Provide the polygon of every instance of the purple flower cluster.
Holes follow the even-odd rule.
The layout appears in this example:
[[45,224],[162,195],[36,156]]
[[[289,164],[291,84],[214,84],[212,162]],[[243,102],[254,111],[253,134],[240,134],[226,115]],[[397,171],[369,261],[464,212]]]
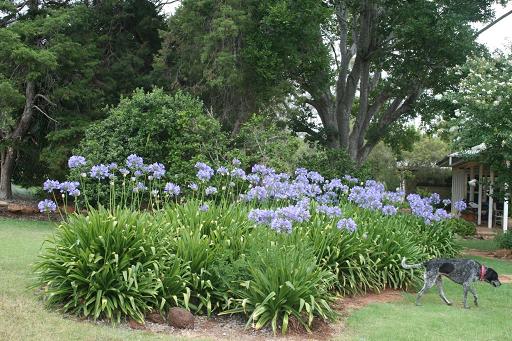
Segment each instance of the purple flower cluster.
[[430,224],[433,222],[441,221],[451,216],[444,209],[440,209],[434,210],[433,204],[432,197],[423,198],[417,194],[408,194],[407,199],[412,213],[417,216],[423,218],[426,224]]
[[44,200],[39,202],[38,204],[38,208],[41,213],[44,213],[55,212],[57,208],[57,205],[52,200],[46,199]]
[[100,165],[95,165],[91,168],[90,173],[91,178],[97,179],[100,180],[107,178],[111,175],[109,171],[109,167],[103,164],[98,164]]
[[181,190],[180,186],[177,185],[171,182],[170,182],[166,184],[164,188],[164,192],[172,197],[173,196],[177,196],[180,194]]
[[155,179],[160,179],[165,175],[166,171],[165,167],[163,164],[159,163],[154,163],[146,167],[146,171]]
[[311,216],[309,209],[309,200],[306,199],[299,202],[295,205],[291,205],[274,210],[270,210],[254,209],[249,212],[248,218],[257,224],[269,226],[279,232],[291,232],[293,223],[295,222],[300,223],[309,220]]
[[69,194],[70,196],[77,197],[80,195],[80,191],[78,188],[80,185],[80,183],[75,181],[67,181],[60,184],[60,192]]
[[462,212],[463,211],[467,208],[467,204],[463,201],[465,200],[461,200],[454,203],[453,206],[458,212]]
[[218,192],[217,188],[212,186],[210,186],[205,189],[205,193],[207,196],[215,194]]
[[47,179],[43,184],[43,190],[49,193],[51,193],[55,190],[60,190],[60,183],[58,182],[60,181]]
[[68,166],[71,170],[72,169],[76,168],[86,165],[86,161],[85,157],[81,156],[74,155],[70,157],[68,161]]
[[330,217],[338,217],[342,215],[342,212],[339,206],[333,206],[321,205],[316,208],[317,212],[322,213]]
[[349,232],[353,232],[356,231],[357,227],[357,225],[353,219],[351,218],[343,218],[338,221],[337,226],[338,229],[345,229],[349,231]]
[[126,164],[127,168],[133,170],[141,169],[144,167],[144,163],[143,158],[135,154],[132,154],[127,157]]
[[199,180],[203,182],[205,182],[209,181],[214,174],[215,173],[213,169],[211,167],[206,164],[201,162],[197,162],[195,165],[196,170],[197,168],[197,173],[196,175]]

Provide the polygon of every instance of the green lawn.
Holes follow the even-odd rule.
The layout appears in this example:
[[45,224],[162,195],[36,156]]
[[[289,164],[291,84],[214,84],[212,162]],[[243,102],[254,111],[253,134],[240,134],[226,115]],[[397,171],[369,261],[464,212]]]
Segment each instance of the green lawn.
[[77,322],[63,317],[59,313],[47,311],[39,300],[35,296],[33,291],[27,288],[30,284],[32,272],[31,264],[36,259],[45,238],[51,234],[53,228],[51,224],[43,222],[21,221],[7,220],[0,218],[0,267],[1,271],[0,286],[0,340],[144,340],[172,340],[177,339],[166,335],[152,334],[107,326],[101,326],[90,323]]
[[[505,284],[496,289],[485,283],[476,282],[475,287],[479,296],[480,308],[473,307],[468,310],[462,309],[462,287],[448,280],[444,280],[445,291],[448,298],[455,304],[451,307],[444,304],[439,297],[436,288],[432,288],[422,299],[423,306],[417,307],[414,302],[415,294],[403,293],[404,300],[395,303],[379,304],[373,304],[353,313],[347,320],[349,339],[356,340],[461,340],[467,341],[472,340],[478,341],[489,340],[512,340],[512,284]],[[512,274],[512,262],[473,257],[503,274]],[[470,293],[467,300],[472,304],[472,298]]]
[[459,239],[459,244],[466,248],[479,250],[484,251],[493,251],[497,249],[498,248],[497,243],[493,240],[471,239],[461,239],[460,241]]
[[[512,285],[508,284],[496,289],[486,284],[478,283],[476,287],[480,297],[480,307],[467,310],[462,309],[462,287],[445,280],[446,294],[455,304],[451,307],[443,305],[434,288],[423,297],[423,307],[414,306],[414,294],[403,293],[404,300],[395,303],[373,304],[354,312],[346,322],[347,327],[338,339],[363,340],[507,340],[512,334]],[[45,238],[52,233],[53,227],[50,223],[7,220],[0,218],[0,268],[2,272],[0,283],[0,340],[149,340],[176,339],[169,335],[152,334],[85,322],[77,322],[58,313],[48,311],[28,287],[32,273],[30,264],[35,260]],[[485,259],[485,264],[494,268],[500,273],[512,274],[512,262]]]

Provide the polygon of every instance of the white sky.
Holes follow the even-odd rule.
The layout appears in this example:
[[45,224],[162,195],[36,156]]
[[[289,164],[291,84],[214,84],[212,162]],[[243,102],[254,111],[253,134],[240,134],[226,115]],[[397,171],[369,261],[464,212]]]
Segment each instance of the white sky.
[[[493,51],[497,49],[504,49],[512,43],[512,14],[511,14],[489,29],[483,33],[478,37],[477,41],[486,45],[489,50]],[[496,19],[508,11],[512,10],[512,3],[510,3],[504,7],[497,5],[493,6],[496,12]]]

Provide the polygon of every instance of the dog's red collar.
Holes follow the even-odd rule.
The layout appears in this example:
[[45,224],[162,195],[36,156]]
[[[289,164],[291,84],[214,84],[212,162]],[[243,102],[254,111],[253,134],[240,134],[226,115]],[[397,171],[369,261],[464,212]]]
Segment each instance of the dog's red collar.
[[481,265],[480,274],[480,281],[483,281],[484,279],[484,277],[486,273],[486,267],[483,265]]

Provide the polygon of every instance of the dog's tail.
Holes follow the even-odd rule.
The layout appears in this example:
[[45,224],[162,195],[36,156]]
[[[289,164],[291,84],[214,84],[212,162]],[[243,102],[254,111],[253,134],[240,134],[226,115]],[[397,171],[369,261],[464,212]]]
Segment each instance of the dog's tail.
[[408,264],[407,265],[406,260],[405,256],[402,260],[401,265],[404,269],[411,269],[420,268],[424,266],[423,263],[413,264]]

